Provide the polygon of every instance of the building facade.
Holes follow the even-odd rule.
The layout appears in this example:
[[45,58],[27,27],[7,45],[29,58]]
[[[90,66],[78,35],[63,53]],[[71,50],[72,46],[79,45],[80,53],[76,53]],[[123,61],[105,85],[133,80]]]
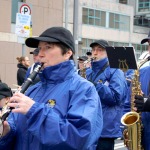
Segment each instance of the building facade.
[[[115,46],[134,46],[136,53],[137,58],[143,51],[147,50],[147,44],[141,45],[140,43],[143,38],[147,37],[149,30],[150,24],[149,20],[150,16],[150,0],[89,0],[75,0],[78,1],[78,6],[75,7],[74,0],[9,0],[0,0],[0,18],[2,21],[0,27],[0,47],[1,45],[0,54],[0,77],[2,81],[7,83],[10,87],[14,88],[13,85],[17,83],[16,79],[17,67],[17,62],[16,57],[21,56],[24,44],[19,43],[18,37],[15,33],[16,17],[16,13],[19,11],[18,6],[18,2],[26,3],[31,5],[32,31],[32,36],[37,36],[48,27],[57,26],[63,26],[69,29],[72,33],[77,35],[77,39],[76,44],[78,52],[77,55],[85,55],[86,52],[91,50],[89,46],[92,41],[99,39],[104,39],[108,41],[110,45]],[[31,49],[25,46],[25,55],[29,57],[32,65],[32,56],[28,53],[34,49]],[[74,19],[76,14],[77,20]],[[77,30],[74,30],[75,26]],[[76,24],[73,22],[77,21]]]

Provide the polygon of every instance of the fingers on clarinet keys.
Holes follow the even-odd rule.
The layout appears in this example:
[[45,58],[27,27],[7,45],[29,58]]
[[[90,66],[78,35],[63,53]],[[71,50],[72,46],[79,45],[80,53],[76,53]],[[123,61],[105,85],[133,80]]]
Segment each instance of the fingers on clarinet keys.
[[135,95],[135,99],[134,104],[135,102],[135,107],[137,108],[137,112],[140,112],[144,111],[144,97],[140,95]]

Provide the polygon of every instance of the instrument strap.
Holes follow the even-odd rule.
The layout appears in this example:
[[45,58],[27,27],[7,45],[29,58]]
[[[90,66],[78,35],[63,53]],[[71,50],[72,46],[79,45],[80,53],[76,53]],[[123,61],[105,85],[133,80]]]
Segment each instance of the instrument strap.
[[91,81],[94,85],[94,82],[99,75],[109,66],[109,62],[105,63],[105,64],[102,69],[98,72],[93,81],[92,78],[92,74],[91,72],[90,79],[90,83]]

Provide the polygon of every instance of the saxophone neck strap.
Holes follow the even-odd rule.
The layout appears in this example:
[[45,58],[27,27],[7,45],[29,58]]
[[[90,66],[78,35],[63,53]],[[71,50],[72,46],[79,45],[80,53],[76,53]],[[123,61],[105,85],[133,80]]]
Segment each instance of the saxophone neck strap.
[[97,78],[100,74],[104,72],[105,69],[109,66],[109,62],[106,62],[102,69],[100,70],[99,71],[96,75],[94,79],[92,80],[93,77],[92,74],[91,72],[90,79],[90,80],[93,84]]

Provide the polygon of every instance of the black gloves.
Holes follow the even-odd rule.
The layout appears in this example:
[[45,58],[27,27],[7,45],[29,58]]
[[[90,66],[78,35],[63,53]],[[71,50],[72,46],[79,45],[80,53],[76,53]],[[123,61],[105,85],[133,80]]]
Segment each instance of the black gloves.
[[138,95],[135,95],[135,99],[134,104],[135,102],[135,107],[136,107],[138,112],[150,112],[150,97],[148,98]]

